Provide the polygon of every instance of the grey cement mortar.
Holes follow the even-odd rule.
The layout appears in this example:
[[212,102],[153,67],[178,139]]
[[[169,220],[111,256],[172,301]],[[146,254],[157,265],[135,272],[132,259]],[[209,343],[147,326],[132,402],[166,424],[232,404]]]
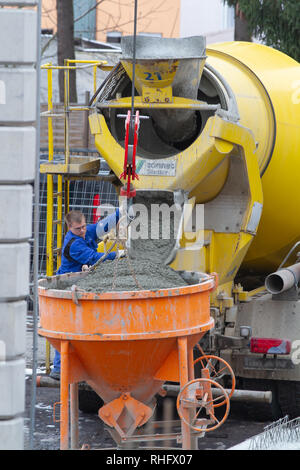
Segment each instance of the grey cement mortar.
[[[152,37],[136,36],[136,49],[135,54],[136,60],[151,60],[149,61],[158,60],[179,59],[202,58],[205,54],[206,40],[204,36],[197,36],[182,38],[166,38]],[[123,36],[121,39],[121,50],[122,48],[121,60],[129,59],[129,60],[133,58],[133,36]]]
[[[165,263],[173,250],[176,241],[178,228],[180,222],[181,210],[179,206],[173,206],[174,202],[172,198],[161,200],[158,196],[157,198],[153,197],[150,200],[143,196],[136,196],[133,208],[137,204],[141,204],[146,208],[148,215],[148,228],[147,232],[148,236],[146,239],[140,238],[130,240],[130,248],[129,253],[131,259],[136,259],[151,262],[158,265]],[[170,221],[168,229],[169,234],[169,238],[163,238],[164,234],[163,229],[166,228],[167,220],[162,217],[151,217],[151,208],[155,204],[161,205],[163,203],[170,207],[172,206],[176,209],[170,213]]]
[[163,264],[159,264],[143,259],[137,259],[131,260],[127,258],[121,258],[120,260],[108,261],[102,263],[92,272],[86,277],[75,283],[77,286],[89,292],[102,293],[112,291],[126,291],[149,290],[153,290],[183,286],[188,285],[178,273],[169,267]]
[[[178,205],[176,212],[171,212],[170,221],[170,238],[163,240],[163,225],[166,224],[166,219],[160,218],[151,219],[151,204],[162,204],[161,198],[147,198],[140,196],[135,198],[134,204],[144,204],[148,212],[148,234],[151,238],[151,227],[155,229],[154,233],[158,234],[158,239],[152,238],[142,239],[140,238],[131,240],[129,252],[131,256],[111,261],[105,261],[99,264],[97,268],[85,277],[77,281],[76,285],[80,288],[88,292],[102,293],[112,291],[150,290],[165,289],[188,285],[186,281],[178,273],[168,266],[165,263],[173,249],[176,240],[181,211]],[[168,200],[164,199],[164,203],[172,206],[174,202],[172,197]],[[64,290],[70,287],[65,283],[61,283],[60,288]]]

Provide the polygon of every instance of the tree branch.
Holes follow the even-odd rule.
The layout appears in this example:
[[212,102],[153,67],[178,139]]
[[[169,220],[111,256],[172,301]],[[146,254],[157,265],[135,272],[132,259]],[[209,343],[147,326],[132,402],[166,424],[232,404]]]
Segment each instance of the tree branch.
[[106,0],[99,0],[96,4],[87,10],[85,12],[75,19],[74,18],[74,23],[82,19],[83,18],[89,13],[93,10],[96,9],[97,6],[105,1]]

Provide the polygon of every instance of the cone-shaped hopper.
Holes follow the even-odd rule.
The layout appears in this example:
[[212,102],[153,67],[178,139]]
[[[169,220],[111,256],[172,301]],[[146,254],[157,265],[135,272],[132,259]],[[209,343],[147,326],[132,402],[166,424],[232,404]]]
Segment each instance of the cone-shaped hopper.
[[[62,290],[56,289],[57,283],[65,280],[72,284],[85,273],[56,276],[39,281],[40,335],[45,336],[55,348],[62,353],[61,388],[85,380],[103,399],[105,404],[99,413],[100,417],[123,436],[145,423],[152,414],[152,403],[154,395],[160,390],[165,381],[182,382],[182,372],[180,364],[184,363],[193,347],[213,325],[213,320],[210,316],[209,295],[215,284],[214,277],[205,275],[201,283],[177,288],[148,291],[113,292],[101,294],[74,291],[69,288]],[[186,358],[179,357],[178,339],[186,340]]]
[[[162,38],[137,36],[136,41],[135,88],[145,102],[162,103],[169,103],[173,101],[173,96],[196,100],[200,81],[205,62],[205,37],[199,36],[184,38]],[[178,141],[189,138],[193,133],[196,122],[195,113],[189,110],[152,110],[151,114],[160,132],[167,140]],[[122,53],[121,62],[131,80],[133,76],[133,36],[122,37],[121,44]]]

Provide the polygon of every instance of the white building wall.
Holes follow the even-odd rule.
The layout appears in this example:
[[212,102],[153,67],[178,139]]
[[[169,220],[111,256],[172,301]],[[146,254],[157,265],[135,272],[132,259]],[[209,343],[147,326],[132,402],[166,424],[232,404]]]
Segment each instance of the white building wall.
[[229,41],[234,40],[234,8],[224,4],[223,0],[181,0],[180,31],[180,37],[185,37],[197,35],[202,35],[206,36],[206,43],[208,44],[216,42]]
[[23,450],[24,446],[25,378],[26,320],[27,305],[25,301],[29,293],[30,246],[29,241],[32,236],[32,184],[35,178],[36,148],[36,123],[37,33],[38,14],[36,9],[18,8],[24,6],[37,6],[34,0],[13,0],[0,3],[4,5],[0,10],[0,156],[0,338],[0,450]]

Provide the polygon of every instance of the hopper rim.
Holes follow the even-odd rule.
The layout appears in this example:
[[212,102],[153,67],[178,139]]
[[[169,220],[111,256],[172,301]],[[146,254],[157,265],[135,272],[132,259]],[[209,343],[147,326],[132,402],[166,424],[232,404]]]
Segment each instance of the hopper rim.
[[82,334],[66,332],[58,332],[54,330],[47,330],[43,328],[39,328],[39,334],[46,337],[59,340],[80,341],[123,341],[146,340],[163,340],[163,339],[187,336],[193,336],[208,331],[214,327],[214,319],[210,317],[209,321],[200,325],[179,330],[171,330],[131,333],[118,333],[114,334],[98,333],[94,333]]
[[[214,286],[214,277],[209,275],[208,274],[206,279],[199,283],[195,284],[170,288],[146,290],[118,291],[111,291],[100,293],[76,290],[76,296],[78,300],[118,300],[135,298],[138,299],[151,298],[170,297],[191,294],[201,291],[213,290]],[[73,293],[71,289],[67,290],[53,289],[43,286],[43,283],[50,282],[46,279],[41,279],[39,282],[38,291],[40,296],[71,299],[73,298]]]

